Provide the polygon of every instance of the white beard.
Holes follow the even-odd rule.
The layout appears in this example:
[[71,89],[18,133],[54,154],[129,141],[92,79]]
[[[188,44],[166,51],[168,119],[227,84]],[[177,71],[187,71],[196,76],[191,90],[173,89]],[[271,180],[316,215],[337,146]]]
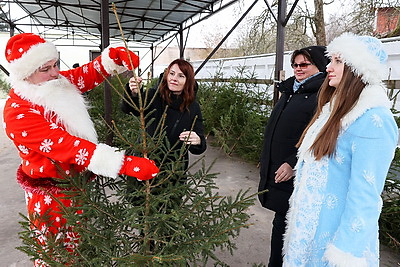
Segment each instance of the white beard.
[[31,84],[25,81],[12,81],[12,86],[16,94],[22,98],[40,106],[44,107],[45,112],[45,116],[53,112],[57,115],[57,123],[61,123],[70,134],[90,141],[97,144],[97,134],[95,130],[94,125],[87,111],[88,105],[80,91],[63,76],[61,74],[58,79],[49,81],[38,85]]

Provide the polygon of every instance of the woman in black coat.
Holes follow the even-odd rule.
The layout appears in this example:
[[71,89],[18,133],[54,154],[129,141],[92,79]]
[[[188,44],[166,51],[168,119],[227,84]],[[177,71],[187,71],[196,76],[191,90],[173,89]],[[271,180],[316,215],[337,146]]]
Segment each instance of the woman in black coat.
[[[189,152],[197,155],[203,153],[206,149],[206,140],[204,134],[201,109],[195,98],[197,89],[192,65],[187,61],[180,59],[176,59],[170,63],[159,83],[159,90],[156,88],[149,89],[147,100],[149,102],[154,98],[146,112],[147,131],[150,136],[155,136],[160,133],[157,129],[159,122],[163,120],[165,110],[165,116],[164,128],[168,142],[175,152],[179,152],[184,145],[188,145],[184,155],[184,171],[188,166]],[[124,97],[121,107],[123,112],[127,113],[131,113],[138,116],[139,112],[133,108],[128,99],[132,99],[135,104],[139,106],[138,87],[139,84],[139,88],[142,80],[139,76],[136,81],[132,77],[127,85],[125,93],[130,95]],[[174,153],[169,153],[168,160],[163,162],[164,167],[168,162],[175,161]],[[145,92],[140,92],[143,99],[146,94]]]
[[291,59],[291,64],[294,70],[294,76],[276,85],[281,94],[281,96],[274,108],[268,121],[265,132],[263,149],[261,154],[260,163],[260,175],[259,192],[268,189],[268,192],[258,195],[262,206],[275,212],[271,238],[271,250],[269,262],[269,267],[273,267],[282,266],[282,256],[283,236],[286,226],[285,217],[289,207],[288,201],[293,191],[293,181],[294,173],[293,169],[297,161],[297,148],[295,147],[303,131],[308,124],[316,110],[317,102],[317,93],[326,76],[325,70],[329,60],[325,57],[325,47],[319,46],[312,46],[293,51]]

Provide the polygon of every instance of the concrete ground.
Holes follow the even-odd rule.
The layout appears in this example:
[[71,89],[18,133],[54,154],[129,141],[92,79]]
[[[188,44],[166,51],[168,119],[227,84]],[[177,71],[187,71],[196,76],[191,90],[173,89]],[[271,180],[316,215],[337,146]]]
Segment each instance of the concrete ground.
[[[15,173],[20,161],[15,148],[5,135],[3,130],[0,130],[0,185],[0,194],[1,198],[0,205],[0,246],[0,267],[27,267],[32,265],[27,256],[14,248],[21,245],[18,234],[21,229],[18,223],[21,219],[19,213],[25,214],[25,208],[24,193],[15,180]],[[218,251],[217,255],[228,264],[233,267],[260,265],[266,264],[269,256],[269,248],[271,225],[273,213],[261,207],[257,201],[249,210],[251,227],[244,229],[240,232],[240,236],[235,241],[237,248],[232,256],[228,252]],[[222,195],[236,194],[241,189],[246,189],[250,188],[250,192],[256,192],[258,183],[258,169],[254,165],[244,162],[238,158],[228,157],[217,148],[209,146],[205,154],[205,158],[207,166],[216,159],[217,159],[211,171],[220,173],[216,181]],[[400,267],[400,255],[395,254],[387,248],[381,246],[381,267]],[[199,156],[191,156],[194,161]],[[0,102],[0,112],[2,107]]]

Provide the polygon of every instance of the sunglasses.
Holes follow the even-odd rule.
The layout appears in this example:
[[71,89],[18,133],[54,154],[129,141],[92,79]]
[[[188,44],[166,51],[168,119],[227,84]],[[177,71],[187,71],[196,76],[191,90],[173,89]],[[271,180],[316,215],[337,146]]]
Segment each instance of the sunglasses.
[[292,63],[291,66],[293,69],[297,69],[295,68],[300,67],[302,69],[306,68],[310,65],[314,65],[311,63],[302,63],[298,64],[296,63]]

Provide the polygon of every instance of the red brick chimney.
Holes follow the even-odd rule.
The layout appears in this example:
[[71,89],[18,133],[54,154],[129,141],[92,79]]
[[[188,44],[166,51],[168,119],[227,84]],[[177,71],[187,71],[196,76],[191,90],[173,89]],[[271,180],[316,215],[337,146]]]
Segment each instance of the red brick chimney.
[[390,7],[385,7],[381,8],[378,8],[376,14],[376,27],[375,31],[378,35],[383,36],[385,36],[389,34],[395,30],[399,23],[400,15],[400,8]]

